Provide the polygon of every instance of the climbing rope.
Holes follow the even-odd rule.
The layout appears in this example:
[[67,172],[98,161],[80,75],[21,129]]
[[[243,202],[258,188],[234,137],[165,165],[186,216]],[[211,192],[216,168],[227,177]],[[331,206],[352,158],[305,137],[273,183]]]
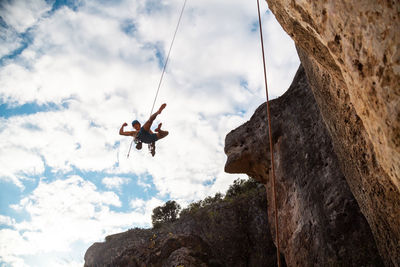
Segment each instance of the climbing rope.
[[162,82],[167,65],[170,55],[175,39],[177,33],[181,20],[186,4],[187,0],[184,0],[184,1],[180,14],[176,28],[171,42],[170,46],[165,63],[163,69],[158,86],[155,98],[154,99],[154,100],[150,114],[151,117],[155,105]]
[[127,156],[128,159],[129,157],[132,145],[135,140],[135,138],[134,136],[130,144],[129,150]]
[[266,91],[267,105],[268,126],[268,130],[270,147],[271,160],[272,176],[272,183],[274,203],[275,219],[276,236],[277,248],[277,255],[278,267],[282,266],[281,265],[280,258],[280,247],[279,234],[278,215],[277,204],[276,189],[276,185],[275,170],[274,163],[273,144],[272,140],[271,121],[269,101],[267,81],[266,68],[263,39],[260,10],[259,0],[257,0],[258,14],[260,34],[262,53],[264,73],[264,78]]
[[[175,39],[177,33],[183,14],[186,4],[187,0],[184,0],[184,1],[180,14],[175,31],[170,45],[166,60],[164,64],[162,72],[158,85],[156,93],[151,110],[149,118],[152,115],[153,111],[161,86],[165,71],[166,71],[167,64],[169,60],[170,55]],[[130,144],[129,150],[127,156],[128,159],[129,157],[132,145],[135,140],[135,138],[134,136]]]

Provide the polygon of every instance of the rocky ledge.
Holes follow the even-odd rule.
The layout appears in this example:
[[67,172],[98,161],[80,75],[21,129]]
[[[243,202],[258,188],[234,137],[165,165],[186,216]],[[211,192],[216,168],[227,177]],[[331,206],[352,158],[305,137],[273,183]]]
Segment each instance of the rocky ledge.
[[[270,103],[272,118],[272,133],[274,145],[274,154],[276,170],[277,202],[280,229],[279,238],[283,253],[288,266],[381,266],[382,264],[372,233],[353,196],[342,172],[329,135],[312,92],[308,84],[304,69],[301,65],[290,88],[284,95]],[[269,224],[275,238],[273,200],[270,179],[270,158],[266,116],[266,104],[262,104],[255,112],[250,120],[226,136],[225,151],[228,157],[225,170],[231,173],[245,173],[266,185],[268,200]]]
[[352,192],[368,222],[378,246],[379,251],[387,266],[400,266],[400,50],[400,0],[377,0],[343,1],[331,0],[319,1],[267,0],[269,7],[285,31],[292,37],[299,49],[299,55],[322,115],[332,139],[339,163]]
[[260,266],[271,267],[276,265],[276,249],[273,243],[268,225],[267,204],[264,186],[260,185],[244,191],[235,196],[214,200],[206,205],[197,203],[193,204],[191,209],[181,213],[180,218],[174,223],[165,223],[158,227],[150,229],[132,229],[126,232],[108,236],[105,241],[93,244],[87,251],[85,255],[85,266],[130,266],[134,267],[151,266],[156,267],[160,266],[170,267],[183,266],[188,267],[211,266]]

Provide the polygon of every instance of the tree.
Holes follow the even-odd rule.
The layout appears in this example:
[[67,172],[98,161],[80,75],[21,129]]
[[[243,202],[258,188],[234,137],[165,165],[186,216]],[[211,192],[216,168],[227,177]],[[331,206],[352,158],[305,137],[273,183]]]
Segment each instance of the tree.
[[233,184],[229,186],[229,188],[226,194],[226,198],[232,198],[238,196],[242,194],[250,191],[256,188],[259,183],[252,178],[250,176],[249,179],[246,180],[242,179],[239,178],[235,180]]
[[223,195],[219,192],[217,193],[216,193],[214,197],[209,196],[205,198],[202,202],[202,205],[200,206],[204,207],[209,205],[213,205],[213,204],[218,202],[222,200]]
[[152,220],[153,227],[157,227],[163,224],[164,223],[173,222],[177,220],[178,215],[181,208],[179,204],[175,201],[168,201],[162,206],[160,206],[153,209]]

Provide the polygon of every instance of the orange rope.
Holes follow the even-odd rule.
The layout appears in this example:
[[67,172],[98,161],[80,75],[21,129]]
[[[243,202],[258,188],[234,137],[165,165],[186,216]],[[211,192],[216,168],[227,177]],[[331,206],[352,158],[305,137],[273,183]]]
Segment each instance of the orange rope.
[[274,161],[273,144],[272,140],[271,121],[269,101],[267,81],[266,71],[266,67],[264,51],[263,36],[262,31],[261,18],[260,11],[259,0],[257,0],[258,13],[260,33],[262,53],[263,60],[264,74],[265,85],[266,91],[267,105],[268,127],[269,138],[270,146],[271,161],[272,173],[272,184],[274,201],[275,221],[276,234],[277,250],[277,255],[278,267],[282,266],[281,265],[280,258],[280,245],[279,236],[278,213],[277,206],[276,189],[275,172]]

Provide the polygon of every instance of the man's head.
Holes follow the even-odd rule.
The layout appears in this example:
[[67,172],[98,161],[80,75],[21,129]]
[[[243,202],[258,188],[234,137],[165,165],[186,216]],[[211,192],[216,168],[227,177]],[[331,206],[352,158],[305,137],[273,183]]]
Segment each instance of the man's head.
[[132,120],[132,127],[137,130],[140,130],[141,126],[140,122],[138,120],[134,120],[133,122]]

